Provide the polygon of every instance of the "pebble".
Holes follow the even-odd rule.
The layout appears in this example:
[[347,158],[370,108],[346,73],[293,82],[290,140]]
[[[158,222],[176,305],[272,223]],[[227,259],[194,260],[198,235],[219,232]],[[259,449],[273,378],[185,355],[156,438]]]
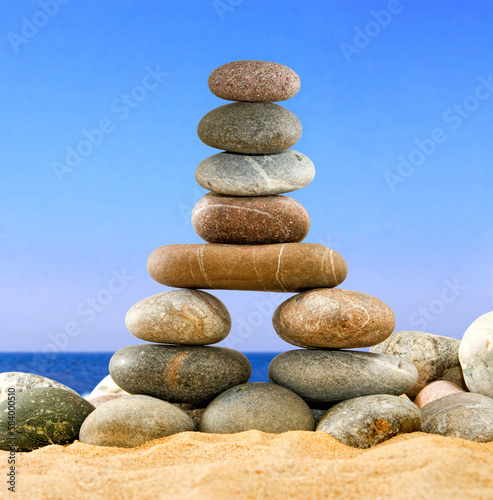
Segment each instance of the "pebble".
[[394,356],[364,352],[337,350],[311,350],[302,349],[283,352],[275,357],[271,362],[268,370],[269,380],[274,383],[286,387],[297,394],[309,403],[322,403],[337,402],[361,396],[376,394],[389,394],[398,396],[410,389],[416,382],[418,375],[416,368],[413,364]]
[[261,196],[274,195],[291,192],[302,188],[311,183],[315,176],[315,167],[308,157],[292,149],[288,149],[276,154],[246,155],[224,152],[213,155],[202,161],[197,168],[195,175],[197,182],[204,188],[216,193],[233,196]]
[[211,92],[218,97],[227,100],[261,102],[283,101],[291,98],[299,91],[301,83],[299,77],[292,69],[277,63],[253,60],[231,62],[218,67],[209,75],[208,84]]
[[199,404],[210,400],[230,387],[247,382],[251,374],[251,366],[249,360],[240,352],[225,347],[197,346],[183,346],[148,344],[126,346],[115,353],[109,363],[110,374],[117,384],[129,393],[153,396],[171,402]]
[[94,398],[88,399],[89,403],[90,403],[96,408],[108,402],[118,398],[124,396],[124,394],[108,394],[106,395],[101,395]]
[[132,395],[118,398],[99,407],[85,420],[80,430],[80,441],[87,444],[112,447],[136,447],[153,440],[181,432],[195,431],[196,427],[193,421],[184,411],[169,403],[146,395]]
[[310,218],[305,208],[294,199],[286,196],[246,197],[233,197],[210,193],[204,196],[196,205],[191,216],[192,224],[196,232],[201,238],[209,243],[251,245],[300,242],[307,236],[310,226]]
[[209,404],[203,414],[200,423],[200,430],[204,432],[225,434],[242,432],[253,429],[269,433],[280,433],[293,430],[300,430],[313,431],[315,426],[314,418],[309,407],[298,395],[283,387],[273,384],[261,382],[254,382],[233,387],[220,395]]
[[101,380],[87,397],[88,401],[89,400],[102,396],[111,395],[129,395],[129,393],[125,391],[115,383],[110,374],[105,377]]
[[493,399],[479,394],[463,392],[448,395],[429,403],[422,408],[423,428],[424,432],[465,439],[478,442],[488,442],[493,441]]
[[343,258],[336,252],[322,245],[310,243],[286,243],[269,245],[181,244],[165,245],[153,251],[148,261],[148,271],[152,278],[163,285],[182,288],[219,289],[288,292],[297,292],[311,288],[334,287],[343,282],[347,275],[347,266]]
[[193,345],[203,345],[216,343],[224,339],[231,330],[231,317],[224,303],[211,294],[198,290],[172,290],[145,298],[130,308],[126,316],[126,327],[135,337],[150,342]]
[[470,391],[484,395],[493,398],[493,312],[489,312],[476,319],[469,327],[464,334],[459,350],[459,357],[466,385]]
[[57,444],[61,445],[70,443],[79,438],[79,430],[82,424],[89,414],[95,410],[94,406],[78,395],[71,391],[57,387],[38,387],[27,389],[15,395],[15,405],[9,409],[9,400],[4,400],[0,405],[0,450],[9,450],[12,443],[10,429],[9,410],[15,413],[15,445],[17,451],[31,451],[52,444]]
[[316,431],[328,433],[346,445],[359,448],[370,448],[399,434],[420,431],[422,422],[420,410],[415,404],[397,396],[389,395],[371,395],[350,399],[339,403],[331,408],[320,421],[317,426]]
[[464,382],[458,356],[458,350],[460,342],[456,339],[417,331],[399,331],[393,333],[390,337],[378,345],[371,348],[371,352],[388,354],[398,356],[413,363],[418,370],[418,380],[415,386],[406,393],[412,400],[429,383],[439,380],[447,380],[465,388]]
[[290,298],[278,306],[273,316],[273,322],[274,328],[279,336],[288,343],[302,347],[331,348],[357,348],[375,345],[387,338],[392,332],[395,326],[395,317],[393,311],[382,301],[365,293],[346,290],[321,288],[307,291]]
[[419,408],[423,408],[426,405],[436,400],[451,394],[460,393],[466,392],[462,388],[452,382],[446,381],[441,380],[441,381],[432,382],[432,383],[424,387],[418,394],[414,400],[414,402]]
[[302,127],[297,117],[292,113],[281,106],[270,103],[255,103],[235,102],[214,109],[205,115],[199,123],[197,131],[200,140],[210,147],[221,149],[231,152],[251,154],[277,153],[292,146],[300,139],[302,132]]
[[0,402],[8,398],[8,389],[13,387],[16,391],[16,394],[20,394],[22,391],[38,387],[56,387],[78,394],[74,390],[60,383],[48,378],[35,374],[20,372],[4,372],[0,374]]

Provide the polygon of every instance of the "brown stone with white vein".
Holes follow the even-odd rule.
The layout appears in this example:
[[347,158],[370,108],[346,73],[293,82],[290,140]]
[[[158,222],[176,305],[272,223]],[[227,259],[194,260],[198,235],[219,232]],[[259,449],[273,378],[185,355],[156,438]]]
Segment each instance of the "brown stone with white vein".
[[347,276],[347,265],[343,258],[335,251],[322,245],[310,243],[287,243],[283,244],[263,245],[183,244],[165,245],[153,251],[147,265],[150,276],[161,284],[173,287],[186,288],[288,292],[297,292],[314,288],[330,288],[341,284]]

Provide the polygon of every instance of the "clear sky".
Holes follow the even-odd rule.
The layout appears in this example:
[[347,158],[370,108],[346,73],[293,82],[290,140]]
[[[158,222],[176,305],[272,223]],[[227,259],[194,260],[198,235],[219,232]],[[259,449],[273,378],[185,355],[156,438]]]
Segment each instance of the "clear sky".
[[[1,110],[0,119],[0,324],[3,351],[59,350],[64,351],[113,351],[138,341],[125,330],[125,312],[140,299],[167,290],[147,276],[146,261],[152,250],[164,244],[201,242],[190,224],[190,210],[205,192],[193,178],[197,164],[217,151],[202,144],[195,133],[198,122],[209,110],[226,103],[209,92],[206,80],[213,69],[232,60],[257,59],[278,62],[293,68],[303,81],[299,94],[282,104],[297,115],[303,126],[303,137],[293,148],[312,158],[317,170],[315,180],[306,188],[291,194],[309,211],[313,225],[306,241],[330,245],[346,259],[350,272],[342,288],[367,292],[387,302],[396,313],[398,330],[419,330],[460,338],[471,321],[492,308],[492,230],[493,4],[488,1],[361,0],[357,2],[293,0],[156,1],[29,0],[0,3]],[[232,333],[222,344],[243,351],[280,351],[292,348],[277,337],[271,325],[272,309],[289,294],[212,291],[227,304],[233,319]]]

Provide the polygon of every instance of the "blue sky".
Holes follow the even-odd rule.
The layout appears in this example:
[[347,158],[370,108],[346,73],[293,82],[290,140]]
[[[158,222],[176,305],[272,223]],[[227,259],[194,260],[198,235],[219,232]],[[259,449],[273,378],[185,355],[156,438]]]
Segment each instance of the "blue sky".
[[[492,198],[493,40],[493,5],[486,1],[299,1],[234,0],[185,2],[28,0],[0,3],[0,54],[2,63],[0,137],[0,324],[4,351],[113,351],[138,341],[125,330],[124,316],[133,303],[166,289],[147,276],[146,260],[153,249],[164,244],[201,242],[190,224],[190,210],[205,192],[194,180],[196,165],[217,151],[202,144],[195,133],[198,122],[209,110],[226,103],[209,92],[206,79],[214,68],[232,60],[257,59],[279,62],[293,68],[303,81],[299,94],[282,104],[297,115],[303,126],[303,137],[293,148],[312,158],[317,170],[315,180],[306,188],[291,194],[309,211],[313,227],[305,241],[325,244],[337,250],[348,262],[349,275],[342,287],[375,295],[389,304],[396,313],[398,330],[415,329],[460,338],[469,324],[492,307]],[[277,337],[271,325],[271,310],[290,294],[213,291],[225,302],[233,318],[232,334],[222,344],[243,351],[280,351],[292,348]],[[78,147],[82,155],[66,159]]]

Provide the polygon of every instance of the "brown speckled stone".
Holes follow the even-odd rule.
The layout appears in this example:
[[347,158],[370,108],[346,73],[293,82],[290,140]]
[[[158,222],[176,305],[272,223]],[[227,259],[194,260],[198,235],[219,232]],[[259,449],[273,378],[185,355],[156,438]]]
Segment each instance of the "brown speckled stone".
[[426,405],[436,400],[451,394],[466,392],[462,388],[455,384],[449,381],[441,380],[432,383],[426,386],[419,392],[414,401],[414,403],[420,408],[422,408]]
[[294,199],[286,196],[244,197],[232,197],[209,193],[198,202],[193,211],[191,217],[193,226],[196,232],[201,238],[210,243],[237,244],[250,245],[298,242],[304,239],[308,233],[310,226],[310,218],[305,208]]
[[297,295],[280,304],[274,313],[273,320],[274,327],[279,336],[287,342],[300,347],[335,348],[355,348],[372,346],[386,339],[392,332],[395,326],[395,316],[389,306],[379,299],[364,293],[347,290],[322,288],[311,290]]
[[154,250],[148,261],[148,270],[151,277],[160,283],[171,287],[188,288],[242,290],[286,292],[295,292],[313,288],[334,287],[343,282],[347,275],[347,267],[343,258],[336,252],[324,246],[310,243],[287,243],[270,245],[183,244],[167,245]]
[[228,334],[231,328],[231,318],[225,305],[216,297],[208,293],[198,290],[172,290],[146,298],[134,305],[127,313],[125,322],[128,330],[137,338],[152,342],[191,345],[203,345],[216,343],[224,339]]
[[225,64],[215,69],[210,75],[208,80],[209,88],[214,95],[223,99],[235,101],[247,101],[260,102],[283,101],[293,97],[300,89],[300,78],[292,69],[277,63],[253,60],[243,60]]
[[196,346],[182,346],[151,344],[141,344],[125,347],[116,352],[110,360],[109,367],[111,376],[118,385],[131,394],[140,394],[152,396],[171,402],[199,404],[210,400],[222,392],[235,385],[247,382],[251,374],[251,364],[241,352],[222,347]]
[[231,152],[251,154],[276,153],[291,147],[300,139],[302,132],[301,124],[295,115],[281,106],[270,103],[255,103],[235,102],[214,109],[205,115],[199,123],[197,131],[199,137],[206,145]]

